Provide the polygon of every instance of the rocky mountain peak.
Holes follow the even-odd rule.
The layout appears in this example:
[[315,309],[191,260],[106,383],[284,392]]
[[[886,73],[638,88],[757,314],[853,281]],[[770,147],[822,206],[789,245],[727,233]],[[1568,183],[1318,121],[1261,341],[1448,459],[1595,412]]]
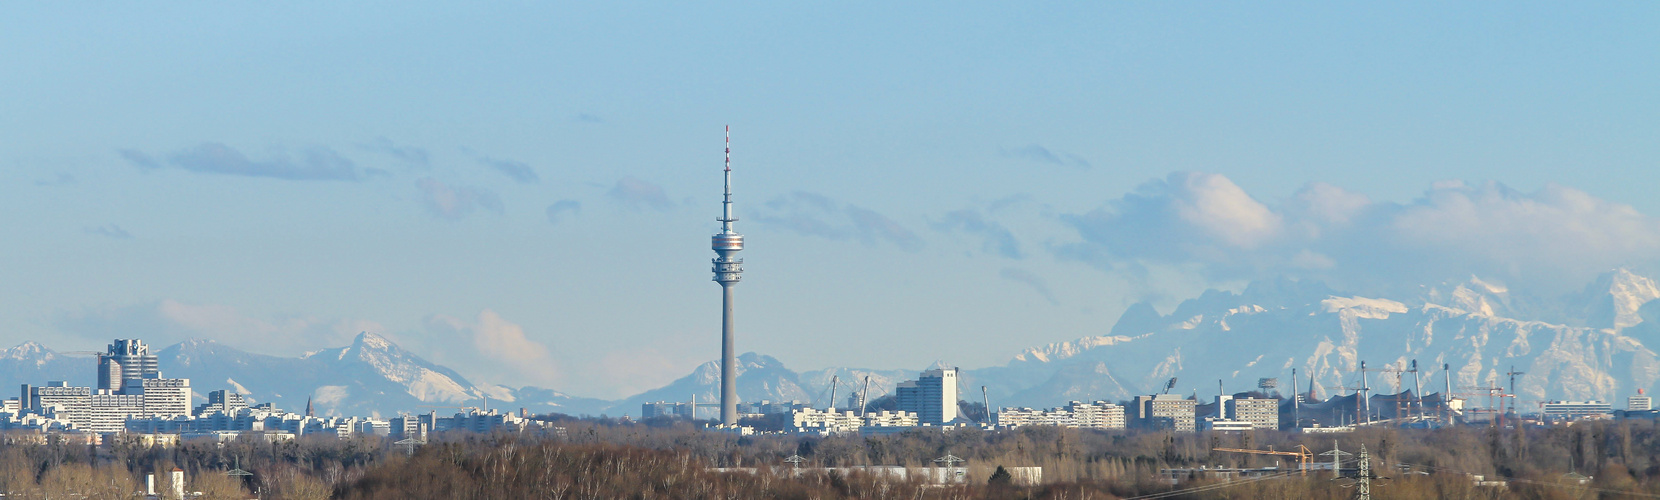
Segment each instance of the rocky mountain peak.
[[1639,313],[1643,305],[1660,297],[1660,288],[1653,279],[1635,273],[1624,267],[1603,274],[1590,284],[1576,301],[1582,308],[1586,325],[1595,328],[1610,328],[1618,330],[1633,326],[1643,321]]

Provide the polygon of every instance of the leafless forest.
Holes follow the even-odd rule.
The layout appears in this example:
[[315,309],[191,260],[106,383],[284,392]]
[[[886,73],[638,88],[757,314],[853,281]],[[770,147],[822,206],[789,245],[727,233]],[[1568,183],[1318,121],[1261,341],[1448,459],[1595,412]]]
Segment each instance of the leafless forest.
[[[650,425],[612,421],[569,420],[564,435],[453,435],[438,437],[413,451],[382,438],[309,438],[273,444],[250,440],[226,443],[194,442],[167,448],[118,444],[95,447],[54,441],[44,445],[12,440],[0,446],[0,489],[10,498],[138,499],[147,473],[159,470],[157,490],[168,490],[166,470],[184,469],[188,489],[206,498],[347,499],[440,498],[471,499],[728,498],[1027,498],[1038,499],[1185,498],[1354,498],[1355,482],[1325,473],[1222,483],[1193,479],[1173,486],[1160,480],[1159,469],[1170,467],[1270,467],[1281,457],[1216,452],[1217,447],[1288,450],[1302,444],[1320,453],[1336,445],[1351,453],[1367,447],[1379,477],[1371,486],[1375,498],[1535,498],[1539,499],[1660,498],[1660,431],[1652,421],[1595,422],[1566,427],[1495,430],[1475,427],[1434,430],[1379,429],[1340,435],[1308,435],[1272,432],[1237,435],[1136,432],[1113,433],[1052,428],[1029,428],[1011,432],[916,432],[884,437],[729,436],[704,432],[687,423]],[[966,484],[940,487],[850,474],[787,474],[784,458],[796,454],[807,459],[801,466],[896,465],[925,469],[946,453],[966,459],[970,477]],[[992,478],[998,466],[1042,466],[1044,483],[1027,487]],[[757,473],[710,471],[715,467],[754,467]],[[1507,484],[1477,485],[1472,474]],[[238,466],[253,475],[240,477],[225,474]]]

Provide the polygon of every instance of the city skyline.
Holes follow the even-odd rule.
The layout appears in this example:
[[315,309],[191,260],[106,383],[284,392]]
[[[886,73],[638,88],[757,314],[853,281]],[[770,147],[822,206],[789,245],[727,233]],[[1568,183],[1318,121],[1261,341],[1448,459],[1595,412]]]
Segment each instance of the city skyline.
[[718,323],[700,241],[712,231],[721,126],[733,124],[741,168],[752,279],[746,280],[742,352],[767,353],[798,367],[920,368],[942,360],[965,367],[999,366],[1026,348],[1107,333],[1130,305],[1147,299],[1164,313],[1207,288],[1239,290],[1250,280],[1285,276],[1317,278],[1345,290],[1415,286],[1471,276],[1555,297],[1618,265],[1652,271],[1660,254],[1660,202],[1653,198],[1659,47],[1654,6],[1256,6],[1104,5],[1025,10],[1008,6],[878,6],[832,11],[773,7],[273,6],[181,4],[165,6],[6,6],[0,13],[0,64],[30,70],[0,74],[0,210],[9,221],[0,231],[0,344],[40,341],[60,350],[95,349],[111,338],[148,338],[158,347],[196,336],[259,352],[289,356],[340,345],[368,330],[488,383],[518,381],[601,398],[620,398],[665,385],[720,354],[710,345]]

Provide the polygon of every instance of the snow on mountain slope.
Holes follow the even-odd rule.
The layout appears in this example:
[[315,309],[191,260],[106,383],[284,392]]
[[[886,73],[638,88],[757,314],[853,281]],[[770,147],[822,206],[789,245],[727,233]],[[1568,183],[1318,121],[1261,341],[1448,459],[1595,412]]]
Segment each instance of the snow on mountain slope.
[[[1403,367],[1418,359],[1426,390],[1443,386],[1441,364],[1451,365],[1453,386],[1492,386],[1512,367],[1528,373],[1517,380],[1517,390],[1523,399],[1617,399],[1660,380],[1660,361],[1641,339],[1604,328],[1580,327],[1494,316],[1509,305],[1496,295],[1508,293],[1504,288],[1475,279],[1438,296],[1454,301],[1452,306],[1430,303],[1414,306],[1384,298],[1356,297],[1305,286],[1312,294],[1294,293],[1299,287],[1284,284],[1252,285],[1243,294],[1209,291],[1153,322],[1144,317],[1135,318],[1150,333],[1131,339],[1095,337],[1028,350],[1015,356],[1007,366],[971,370],[966,376],[990,385],[1002,383],[1003,406],[1053,406],[1071,400],[1099,399],[1120,400],[1160,390],[1169,377],[1178,377],[1177,392],[1213,393],[1218,379],[1232,392],[1254,389],[1258,378],[1279,378],[1282,390],[1290,389],[1290,369],[1298,369],[1298,384],[1306,389],[1311,375],[1319,389],[1359,385],[1358,364],[1365,360],[1370,368]],[[1591,288],[1606,291],[1615,325],[1638,325],[1641,306],[1652,299],[1652,280],[1618,271]],[[1393,390],[1397,378],[1373,373],[1370,385]]]
[[[754,353],[745,353],[738,356],[736,388],[740,401],[755,402],[766,400],[775,402],[790,401],[811,401],[816,394],[800,386],[798,373],[790,370],[775,358]],[[604,411],[609,415],[641,415],[641,403],[656,401],[687,402],[695,398],[700,403],[718,403],[720,394],[720,366],[718,361],[710,361],[701,365],[690,374],[660,388],[648,391],[617,402]],[[719,409],[712,408],[699,408],[699,418],[717,418]]]
[[73,385],[90,386],[95,380],[95,357],[70,357],[59,354],[36,342],[25,342],[0,352],[0,381],[9,384],[5,386],[15,390],[22,384],[43,385],[48,381],[60,380],[69,382]]
[[605,404],[598,400],[572,397],[552,390],[530,387],[515,389],[490,385],[475,385],[454,370],[429,362],[381,336],[365,332],[357,336],[351,345],[317,351],[295,358],[269,356],[244,352],[209,340],[190,340],[158,351],[160,367],[166,376],[192,379],[193,389],[200,394],[219,389],[232,389],[246,394],[256,402],[271,402],[289,411],[303,410],[309,398],[320,415],[391,415],[430,411],[425,405],[456,406],[477,406],[488,402],[491,407],[512,411],[522,407],[534,412],[595,413]]
[[1660,297],[1660,289],[1652,279],[1634,273],[1626,269],[1617,269],[1602,275],[1585,290],[1574,302],[1581,308],[1587,326],[1598,328],[1624,329],[1642,322],[1639,311],[1644,304]]

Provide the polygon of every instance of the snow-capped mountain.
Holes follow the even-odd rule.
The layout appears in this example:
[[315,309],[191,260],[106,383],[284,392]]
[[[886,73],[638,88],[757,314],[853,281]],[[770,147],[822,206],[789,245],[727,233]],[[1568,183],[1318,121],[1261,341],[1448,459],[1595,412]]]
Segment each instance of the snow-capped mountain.
[[1597,328],[1625,329],[1643,322],[1638,311],[1641,307],[1660,296],[1660,289],[1654,280],[1625,269],[1619,269],[1602,275],[1580,294],[1569,299],[1570,305],[1583,321],[1582,325]]
[[[1371,369],[1401,369],[1417,359],[1425,392],[1437,392],[1447,385],[1441,365],[1449,364],[1454,392],[1504,383],[1512,366],[1523,373],[1515,388],[1523,400],[1565,399],[1610,401],[1652,386],[1660,376],[1660,359],[1644,342],[1660,341],[1660,326],[1644,323],[1644,311],[1660,312],[1659,292],[1651,279],[1620,269],[1602,276],[1583,294],[1554,309],[1580,313],[1583,326],[1508,317],[1504,315],[1549,316],[1551,308],[1514,297],[1503,286],[1477,280],[1436,288],[1404,301],[1339,293],[1317,284],[1280,281],[1255,283],[1239,294],[1212,290],[1181,304],[1169,315],[1158,315],[1142,304],[1129,309],[1110,335],[1091,337],[1025,350],[1005,366],[971,370],[964,381],[994,387],[994,404],[1020,406],[1057,405],[1069,400],[1103,399],[1118,400],[1159,391],[1171,376],[1179,379],[1176,390],[1213,394],[1219,379],[1230,391],[1254,390],[1259,378],[1278,378],[1283,392],[1289,392],[1291,368],[1299,372],[1298,384],[1306,390],[1311,377],[1323,394],[1362,382],[1357,374],[1361,360]],[[1411,388],[1411,374],[1370,373],[1370,386],[1393,391],[1396,383]]]
[[[799,385],[799,376],[773,357],[751,353],[745,353],[737,356],[737,391],[741,401],[772,401],[811,400],[813,395]],[[651,390],[619,401],[607,409],[606,413],[613,416],[627,415],[640,416],[642,403],[659,401],[680,402],[689,402],[695,397],[700,404],[718,402],[720,394],[720,366],[718,361],[710,361],[699,366],[690,374],[660,388]],[[713,418],[719,411],[710,407],[707,417],[700,407],[699,418]]]
[[55,352],[36,342],[26,342],[0,352],[0,381],[10,381],[11,385],[5,386],[15,390],[22,384],[43,385],[49,381],[66,381],[74,385],[89,386],[96,380],[95,357],[69,357]]

